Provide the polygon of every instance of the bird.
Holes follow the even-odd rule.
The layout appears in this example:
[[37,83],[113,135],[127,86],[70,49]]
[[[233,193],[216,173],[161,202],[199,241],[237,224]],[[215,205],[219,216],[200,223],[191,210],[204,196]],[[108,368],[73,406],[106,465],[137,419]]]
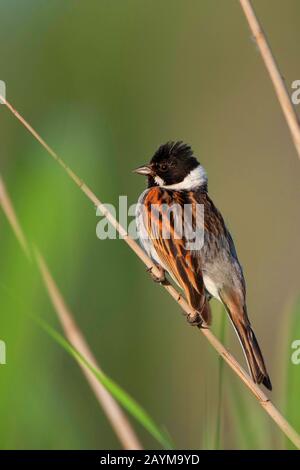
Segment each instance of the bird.
[[[143,248],[159,270],[160,276],[154,279],[162,283],[166,281],[166,273],[181,287],[191,308],[191,312],[187,317],[190,324],[200,327],[209,327],[211,323],[211,313],[209,302],[213,297],[223,304],[241,344],[251,376],[255,383],[264,385],[267,389],[272,390],[272,386],[260,348],[248,316],[246,302],[246,286],[242,268],[238,258],[233,239],[220,212],[216,207],[208,194],[208,180],[207,173],[194,154],[191,146],[181,141],[169,141],[158,148],[148,164],[140,166],[132,171],[147,177],[147,187],[140,196],[136,208],[136,221],[137,235]],[[192,250],[186,231],[202,235],[202,243]],[[203,209],[204,216],[202,222],[197,217],[199,207]],[[188,230],[177,230],[184,225]],[[186,206],[191,211],[185,211]],[[174,206],[177,210],[173,211]]]

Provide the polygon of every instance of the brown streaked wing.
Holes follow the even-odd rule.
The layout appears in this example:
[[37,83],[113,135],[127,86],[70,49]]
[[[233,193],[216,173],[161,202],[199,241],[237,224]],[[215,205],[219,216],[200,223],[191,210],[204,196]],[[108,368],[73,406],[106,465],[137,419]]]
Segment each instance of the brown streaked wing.
[[183,289],[191,306],[198,311],[202,312],[206,300],[203,280],[200,262],[200,258],[192,255],[185,247],[185,239],[179,235],[176,231],[177,226],[168,209],[173,205],[175,200],[179,205],[184,202],[178,197],[174,199],[168,191],[162,188],[156,187],[149,190],[144,201],[144,223],[148,233],[149,239],[152,241],[153,245],[162,264],[167,270],[171,276]]

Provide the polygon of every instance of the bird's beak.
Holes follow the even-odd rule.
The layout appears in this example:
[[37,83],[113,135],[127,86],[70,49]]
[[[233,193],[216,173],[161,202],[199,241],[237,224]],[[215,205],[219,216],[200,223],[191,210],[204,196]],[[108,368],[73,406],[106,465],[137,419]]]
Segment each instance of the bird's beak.
[[150,165],[143,165],[133,170],[133,172],[142,175],[152,175],[153,173],[153,171]]

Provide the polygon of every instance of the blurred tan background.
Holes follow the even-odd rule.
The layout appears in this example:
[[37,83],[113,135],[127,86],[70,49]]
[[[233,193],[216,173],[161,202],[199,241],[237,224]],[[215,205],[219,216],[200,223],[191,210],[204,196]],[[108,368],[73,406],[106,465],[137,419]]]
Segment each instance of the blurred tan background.
[[[131,173],[132,168],[149,160],[156,148],[165,141],[181,139],[190,143],[208,173],[210,195],[221,210],[233,235],[247,281],[249,312],[268,364],[274,387],[272,398],[284,410],[284,376],[289,358],[286,342],[290,303],[299,291],[300,165],[271,83],[238,2],[233,0],[148,0],[29,1],[6,0],[0,3],[0,79],[6,81],[7,97],[104,202],[117,203],[119,195],[127,195],[132,204],[144,188],[144,180]],[[57,282],[104,370],[137,399],[171,434],[178,448],[211,448],[210,430],[215,427],[216,391],[219,360],[198,332],[187,326],[176,303],[158,286],[151,282],[142,264],[122,241],[99,241],[95,234],[97,219],[91,204],[4,107],[0,106],[1,133],[0,146],[0,168],[28,237],[38,245],[48,262]],[[59,329],[56,318],[37,274],[26,262],[4,217],[0,213],[0,338],[7,343],[7,366],[0,366],[0,448],[119,448],[119,444],[76,364],[25,316],[25,312],[40,314]],[[223,405],[222,448],[284,447],[281,435],[226,367]],[[300,76],[299,50],[300,34],[299,25],[300,1],[259,0],[254,2],[288,87]],[[248,433],[259,437],[256,444],[237,429],[234,414],[235,393],[243,394]],[[239,345],[228,326],[227,343],[242,361]],[[137,426],[145,447],[152,448],[157,444]],[[259,435],[260,426],[269,432]]]

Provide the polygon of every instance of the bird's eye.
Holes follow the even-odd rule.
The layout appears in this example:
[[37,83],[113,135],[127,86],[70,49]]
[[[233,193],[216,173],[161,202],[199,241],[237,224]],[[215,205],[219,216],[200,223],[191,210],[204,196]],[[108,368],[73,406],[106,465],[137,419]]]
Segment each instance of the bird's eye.
[[162,171],[166,171],[168,167],[167,164],[161,164],[160,167],[161,172]]

